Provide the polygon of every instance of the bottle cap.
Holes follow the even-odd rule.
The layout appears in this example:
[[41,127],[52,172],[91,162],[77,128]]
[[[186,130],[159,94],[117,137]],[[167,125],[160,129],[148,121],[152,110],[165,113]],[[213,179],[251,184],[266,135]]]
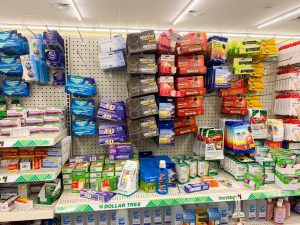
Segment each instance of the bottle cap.
[[160,160],[159,167],[160,168],[166,168],[166,161],[164,160]]
[[269,198],[268,197],[267,202],[271,202],[270,203],[273,201],[271,200],[273,199]]
[[287,197],[285,197],[284,200],[287,201],[290,199]]
[[277,204],[278,207],[282,207],[283,205],[281,201],[278,201]]

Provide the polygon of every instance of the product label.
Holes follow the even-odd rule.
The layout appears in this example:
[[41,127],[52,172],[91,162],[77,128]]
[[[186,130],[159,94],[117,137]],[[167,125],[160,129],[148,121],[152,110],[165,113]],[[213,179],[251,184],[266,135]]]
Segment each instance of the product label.
[[182,225],[182,214],[180,213],[176,213],[175,216],[175,225]]
[[64,215],[63,218],[63,225],[71,225],[71,217],[68,215]]
[[154,222],[155,224],[160,225],[162,224],[162,219],[161,210],[159,209],[155,209],[154,216]]
[[135,225],[140,225],[141,223],[141,216],[139,211],[133,211],[133,215],[132,213],[133,219],[132,224]]
[[151,211],[149,210],[145,210],[144,213],[144,225],[151,225]]
[[76,219],[75,224],[78,225],[83,225],[84,223],[84,216],[82,215],[76,215]]
[[158,179],[158,192],[161,193],[167,193],[167,178],[165,173],[161,172]]
[[274,216],[274,221],[275,223],[284,224],[285,217],[285,213],[282,211],[283,212],[278,211],[280,212],[277,211]]
[[125,225],[126,223],[126,219],[123,217],[119,217],[121,218],[118,218],[117,224],[120,225]]
[[108,223],[108,217],[106,213],[100,213],[99,218],[99,225],[107,225]]
[[89,214],[87,214],[87,225],[95,225],[96,224],[95,221],[95,214],[93,213]]
[[166,208],[165,211],[165,217],[164,221],[165,223],[164,224],[166,225],[171,224],[171,208]]
[[111,221],[110,225],[116,225],[116,212],[112,212],[111,215]]
[[266,217],[266,205],[264,204],[262,205],[260,205],[259,208],[259,215],[258,213],[259,219],[265,219]]
[[250,205],[249,208],[249,218],[247,219],[252,220],[256,220],[256,206],[253,204],[254,205]]

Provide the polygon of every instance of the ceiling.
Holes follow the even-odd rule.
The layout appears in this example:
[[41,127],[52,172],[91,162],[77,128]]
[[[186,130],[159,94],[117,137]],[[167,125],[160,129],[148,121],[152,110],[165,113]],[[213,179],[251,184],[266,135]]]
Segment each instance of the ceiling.
[[[188,4],[190,0],[75,0],[83,19],[82,21],[78,21],[71,8],[63,11],[58,10],[51,4],[56,3],[69,3],[69,0],[1,0],[1,4],[0,23],[35,25],[73,26],[88,27],[115,28],[146,29],[156,29],[161,30],[169,27],[172,21],[183,9]],[[292,20],[300,16],[300,13],[279,23],[274,24],[260,30],[256,30],[256,25],[295,8],[300,7],[300,0],[295,0],[201,0],[191,9],[198,12],[196,16],[186,15],[174,28],[180,30],[199,30],[215,32],[271,33],[280,34],[300,34],[300,21]]]

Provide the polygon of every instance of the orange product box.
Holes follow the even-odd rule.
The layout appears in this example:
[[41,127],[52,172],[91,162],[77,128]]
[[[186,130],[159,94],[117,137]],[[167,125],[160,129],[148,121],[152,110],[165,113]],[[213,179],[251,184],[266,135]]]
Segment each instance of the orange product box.
[[203,76],[191,76],[187,77],[177,77],[176,80],[176,86],[178,90],[185,89],[193,89],[204,88],[204,81]]
[[42,167],[42,159],[45,157],[39,156],[35,156],[33,162],[33,169],[41,169]]
[[246,108],[238,108],[226,107],[222,107],[222,113],[227,114],[234,114],[243,115],[247,115],[248,113],[248,109]]
[[270,140],[266,140],[264,144],[267,146],[269,146],[271,148],[277,149],[281,149],[282,147],[282,142],[275,142]]
[[165,91],[174,90],[174,77],[172,76],[160,76],[158,79],[158,84],[159,90]]
[[175,99],[175,104],[177,109],[189,108],[202,107],[203,105],[203,97],[201,96],[189,96],[191,97],[187,97],[179,98]]
[[247,92],[246,88],[229,88],[225,89],[220,89],[220,96],[224,97],[227,96],[233,96],[237,95],[246,94]]
[[197,95],[205,94],[206,92],[206,88],[201,88],[197,89],[192,89],[178,90],[176,93],[176,97],[194,96]]
[[196,125],[196,121],[195,117],[188,117],[184,118],[177,118],[173,121],[174,127],[175,128],[177,128],[187,126]]
[[4,160],[11,159],[18,159],[19,157],[19,150],[15,148],[7,148],[9,149],[5,149],[1,150],[2,155],[2,159]]
[[207,44],[207,40],[206,33],[204,32],[191,32],[191,33],[184,35],[179,42],[179,44],[181,47],[186,46],[196,45]]
[[178,68],[178,74],[183,75],[198,74],[206,74],[207,70],[208,69],[204,66],[205,67],[186,67]]
[[205,66],[204,61],[204,56],[202,55],[190,55],[188,56],[179,56],[177,62],[177,66],[180,68],[194,68],[203,67]]
[[46,147],[36,147],[34,150],[34,155],[37,156],[42,156],[44,157],[48,156],[48,148]]
[[243,97],[229,96],[225,97],[223,97],[222,100],[222,106],[229,107],[243,108],[247,108],[247,99]]
[[183,109],[178,109],[177,112],[177,116],[191,116],[204,115],[204,109],[201,107],[197,107],[199,108]]
[[17,172],[19,168],[19,160],[17,159],[11,159],[10,161],[9,159],[8,166],[8,171],[11,172]]
[[244,88],[245,87],[245,83],[243,79],[239,80],[231,81],[231,88]]
[[176,136],[181,135],[183,135],[196,132],[198,131],[198,126],[196,125],[190,125],[192,126],[187,126],[179,128],[176,128],[174,131],[174,132]]

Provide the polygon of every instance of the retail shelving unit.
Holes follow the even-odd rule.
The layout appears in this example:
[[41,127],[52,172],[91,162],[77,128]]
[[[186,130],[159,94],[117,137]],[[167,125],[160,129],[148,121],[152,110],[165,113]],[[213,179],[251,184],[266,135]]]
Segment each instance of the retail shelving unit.
[[[285,219],[284,225],[296,225],[300,224],[299,218],[300,220],[300,215],[298,214],[292,213],[290,218],[286,220]],[[253,222],[247,222],[247,225],[274,225],[274,222],[272,221],[257,221]]]

